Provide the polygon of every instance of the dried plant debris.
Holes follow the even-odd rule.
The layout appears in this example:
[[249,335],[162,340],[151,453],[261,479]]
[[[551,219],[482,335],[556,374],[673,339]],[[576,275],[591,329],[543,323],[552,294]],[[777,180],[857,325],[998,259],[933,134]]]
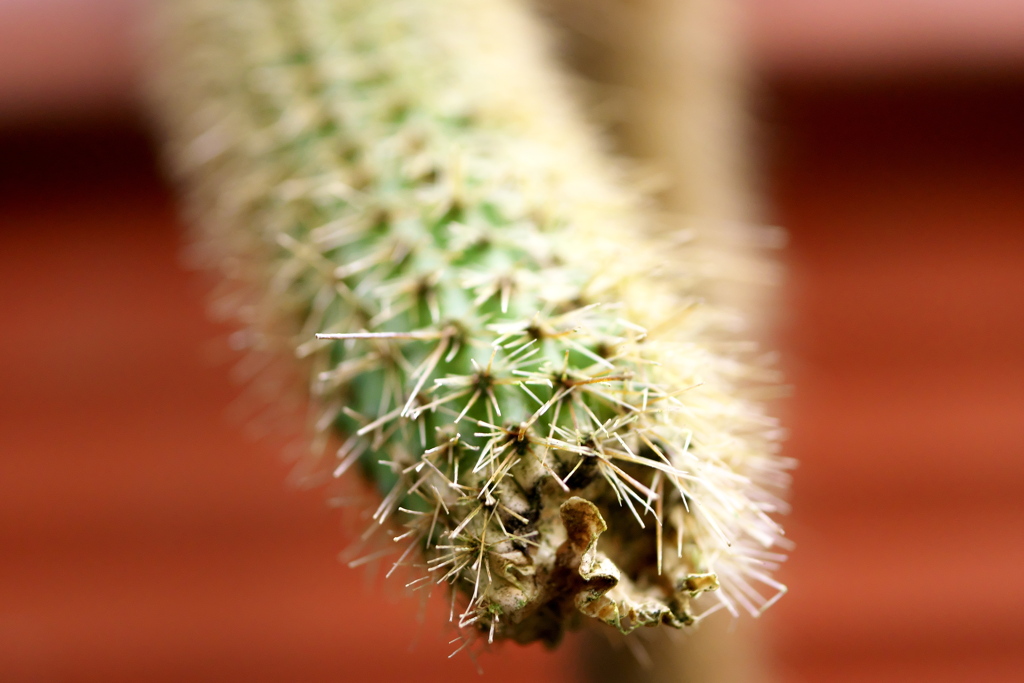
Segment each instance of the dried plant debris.
[[514,0],[177,0],[167,6],[158,109],[167,130],[169,159],[183,186],[201,260],[236,286],[226,304],[246,326],[245,343],[256,353],[285,349],[309,375],[309,391],[318,410],[313,450],[333,457],[336,477],[354,469],[376,484],[382,496],[372,523],[394,538],[395,566],[419,568],[413,587],[449,583],[458,602],[452,618],[468,637],[554,642],[588,616],[626,632],[660,623],[680,628],[719,608],[758,614],[785,591],[769,574],[779,560],[780,529],[774,519],[789,463],[777,455],[778,423],[745,394],[771,374],[748,360],[751,346],[735,341],[736,317],[694,297],[710,269],[684,240],[658,241],[648,223],[651,214],[576,112],[530,15]]

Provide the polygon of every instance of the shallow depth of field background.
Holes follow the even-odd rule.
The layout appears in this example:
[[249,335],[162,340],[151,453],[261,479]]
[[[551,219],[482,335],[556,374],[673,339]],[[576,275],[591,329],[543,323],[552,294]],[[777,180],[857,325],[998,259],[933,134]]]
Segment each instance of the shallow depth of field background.
[[[417,629],[414,602],[395,598],[337,561],[346,534],[320,492],[291,490],[275,443],[250,441],[228,413],[237,389],[223,360],[223,330],[206,321],[202,279],[180,267],[181,231],[135,104],[134,0],[0,0],[0,681],[316,681],[575,680],[574,645],[558,653],[507,648],[483,660],[489,678],[477,679],[465,657],[449,661],[438,614]],[[787,527],[798,546],[781,576],[793,589],[760,624],[778,681],[1018,681],[1024,676],[1024,285],[1024,5],[1017,0],[745,0],[748,47],[757,82],[755,105],[772,219],[791,233],[780,345],[794,394],[783,408],[792,435],[786,453],[800,459]]]

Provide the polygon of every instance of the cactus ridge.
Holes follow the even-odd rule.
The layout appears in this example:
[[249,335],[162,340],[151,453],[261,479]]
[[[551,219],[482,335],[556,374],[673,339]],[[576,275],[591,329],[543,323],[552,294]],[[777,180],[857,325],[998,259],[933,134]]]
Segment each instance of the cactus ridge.
[[785,590],[768,573],[778,561],[781,530],[770,515],[785,508],[773,492],[785,483],[787,462],[776,455],[777,425],[756,402],[740,397],[760,371],[742,361],[744,347],[722,332],[733,319],[690,294],[700,277],[684,248],[643,236],[644,203],[592,142],[541,48],[543,38],[516,2],[460,0],[179,0],[171,13],[162,104],[172,162],[185,187],[202,259],[229,279],[245,282],[256,297],[238,309],[254,349],[281,345],[303,361],[318,414],[314,451],[339,436],[333,475],[359,469],[383,494],[372,522],[392,535],[399,565],[419,568],[413,587],[449,583],[461,600],[451,619],[470,636],[554,642],[584,614],[628,632],[642,625],[684,626],[697,620],[690,602],[711,590],[721,608],[759,613]]

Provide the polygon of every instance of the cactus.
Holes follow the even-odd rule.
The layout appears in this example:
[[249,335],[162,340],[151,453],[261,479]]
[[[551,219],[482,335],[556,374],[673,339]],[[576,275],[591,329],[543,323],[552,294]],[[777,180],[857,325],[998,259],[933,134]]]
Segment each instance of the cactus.
[[394,538],[395,564],[419,572],[411,587],[451,584],[454,621],[468,636],[553,643],[586,615],[626,632],[660,623],[680,628],[719,608],[760,612],[785,591],[769,574],[779,560],[780,528],[770,515],[781,510],[788,463],[777,455],[778,425],[745,390],[764,379],[764,370],[745,361],[750,346],[735,340],[736,317],[696,297],[709,269],[686,239],[657,237],[652,208],[585,124],[545,49],[545,35],[516,0],[177,0],[167,6],[157,109],[165,125],[168,156],[183,188],[200,258],[246,293],[230,305],[244,325],[250,348],[285,350],[303,370],[317,415],[311,448],[332,455],[335,476],[359,470],[382,494],[371,522]]

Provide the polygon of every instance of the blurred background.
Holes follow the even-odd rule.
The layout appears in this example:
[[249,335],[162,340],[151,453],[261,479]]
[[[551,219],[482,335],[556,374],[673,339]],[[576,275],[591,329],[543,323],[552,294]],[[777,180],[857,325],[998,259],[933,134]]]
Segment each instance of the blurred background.
[[[289,489],[279,443],[250,440],[228,414],[237,390],[223,352],[225,332],[204,317],[205,283],[181,266],[181,231],[138,105],[142,0],[0,0],[0,583],[0,681],[318,681],[405,680],[576,681],[578,642],[556,653],[508,647],[484,659],[484,680],[468,658],[444,659],[450,648],[434,617],[416,628],[417,603],[395,597],[336,560],[348,534],[319,491]],[[791,434],[786,453],[799,459],[787,530],[798,546],[781,574],[792,591],[758,623],[767,681],[1024,681],[1024,379],[1024,5],[1018,0],[868,0],[836,4],[807,0],[741,0],[738,5],[766,215],[790,234],[778,342],[794,393],[783,408]]]

